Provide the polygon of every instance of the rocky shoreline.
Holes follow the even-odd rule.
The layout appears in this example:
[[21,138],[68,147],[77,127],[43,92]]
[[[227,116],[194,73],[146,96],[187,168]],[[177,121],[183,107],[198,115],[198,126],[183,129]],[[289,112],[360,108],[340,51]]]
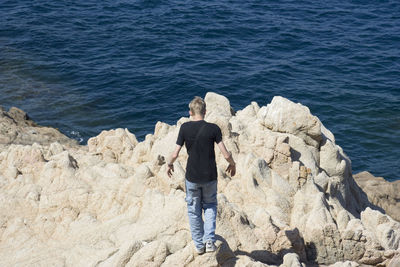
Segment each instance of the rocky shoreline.
[[77,141],[69,138],[56,129],[49,127],[41,126],[32,121],[26,113],[20,109],[12,106],[7,113],[0,105],[0,144],[3,148],[8,145],[14,144],[27,145],[32,145],[34,142],[42,145],[48,145],[54,142],[69,146],[77,146]]
[[360,173],[353,175],[354,178],[357,183],[367,195],[370,202],[377,206],[381,208],[389,215],[395,220],[400,221],[400,180],[395,181],[391,182],[387,181],[382,177],[375,177],[370,173],[365,171]]
[[219,175],[218,215],[217,220],[218,249],[217,253],[195,256],[187,220],[183,186],[186,153],[182,153],[175,164],[175,172],[172,178],[167,178],[165,160],[173,148],[180,125],[190,118],[181,118],[175,126],[160,122],[156,124],[154,134],[148,134],[143,142],[138,142],[135,136],[126,129],[105,131],[89,140],[87,146],[81,146],[55,129],[36,125],[23,111],[13,107],[8,111],[0,110],[0,266],[261,266],[297,267],[302,266],[400,266],[399,182],[389,183],[366,173],[351,175],[351,160],[336,143],[333,134],[304,106],[280,97],[274,97],[271,103],[261,108],[255,101],[242,110],[234,111],[226,97],[209,92],[205,98],[207,105],[206,120],[218,124],[222,130],[224,141],[238,163],[236,176],[231,178],[224,173],[225,162],[220,152],[216,153]]

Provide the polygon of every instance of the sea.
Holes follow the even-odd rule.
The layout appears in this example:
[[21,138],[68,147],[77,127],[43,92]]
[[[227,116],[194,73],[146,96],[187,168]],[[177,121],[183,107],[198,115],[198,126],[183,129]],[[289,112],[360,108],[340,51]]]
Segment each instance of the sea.
[[188,103],[195,95],[204,97],[207,92],[215,92],[227,96],[234,110],[241,110],[255,100],[260,106],[266,105],[278,95],[307,106],[336,137],[336,142],[352,160],[353,173],[367,171],[391,181],[400,180],[400,0],[339,0],[324,1],[284,0],[266,1],[210,0],[206,1],[186,0],[56,0],[0,0],[0,105],[7,109],[13,106],[23,109],[37,123],[58,128],[67,135],[85,144],[90,137],[98,135],[101,131],[120,127],[129,129],[140,140],[152,132],[157,121],[175,124],[178,119],[188,115]]

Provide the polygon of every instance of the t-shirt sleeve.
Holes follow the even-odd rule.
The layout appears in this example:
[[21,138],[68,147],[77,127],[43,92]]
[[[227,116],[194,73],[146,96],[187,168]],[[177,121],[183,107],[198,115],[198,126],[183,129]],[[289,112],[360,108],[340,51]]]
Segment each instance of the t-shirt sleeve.
[[215,133],[215,141],[217,144],[221,142],[222,140],[222,135],[221,130],[219,126],[214,127],[216,128]]
[[178,135],[178,137],[176,143],[178,145],[183,146],[184,142],[183,131],[183,126],[182,128],[183,124],[180,128]]

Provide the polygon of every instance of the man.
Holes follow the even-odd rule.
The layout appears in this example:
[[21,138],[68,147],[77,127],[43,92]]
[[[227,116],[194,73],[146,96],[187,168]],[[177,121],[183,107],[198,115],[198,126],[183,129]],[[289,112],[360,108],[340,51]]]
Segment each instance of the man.
[[[198,254],[202,254],[205,252],[212,252],[216,250],[215,243],[215,234],[217,210],[217,172],[214,148],[214,143],[216,143],[225,158],[229,163],[226,171],[234,177],[236,170],[235,163],[231,155],[227,150],[222,140],[222,136],[220,128],[215,124],[204,121],[204,117],[206,112],[206,105],[203,99],[199,97],[195,97],[189,104],[189,113],[192,118],[192,120],[181,125],[177,140],[175,149],[168,164],[167,173],[170,178],[174,169],[173,163],[177,158],[182,147],[185,143],[189,157],[187,162],[185,179],[186,191],[186,199],[188,210],[188,215],[192,237]],[[204,210],[204,223],[201,215]]]

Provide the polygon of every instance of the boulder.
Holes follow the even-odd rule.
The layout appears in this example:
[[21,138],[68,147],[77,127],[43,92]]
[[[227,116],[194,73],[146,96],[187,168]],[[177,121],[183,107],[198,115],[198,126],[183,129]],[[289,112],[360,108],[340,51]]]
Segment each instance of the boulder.
[[298,103],[296,104],[285,98],[276,95],[272,100],[272,102],[259,110],[258,115],[262,119],[262,124],[273,131],[292,134],[300,137],[309,145],[316,147],[318,147],[322,139],[321,130],[321,123],[318,118],[312,115],[307,107]]

